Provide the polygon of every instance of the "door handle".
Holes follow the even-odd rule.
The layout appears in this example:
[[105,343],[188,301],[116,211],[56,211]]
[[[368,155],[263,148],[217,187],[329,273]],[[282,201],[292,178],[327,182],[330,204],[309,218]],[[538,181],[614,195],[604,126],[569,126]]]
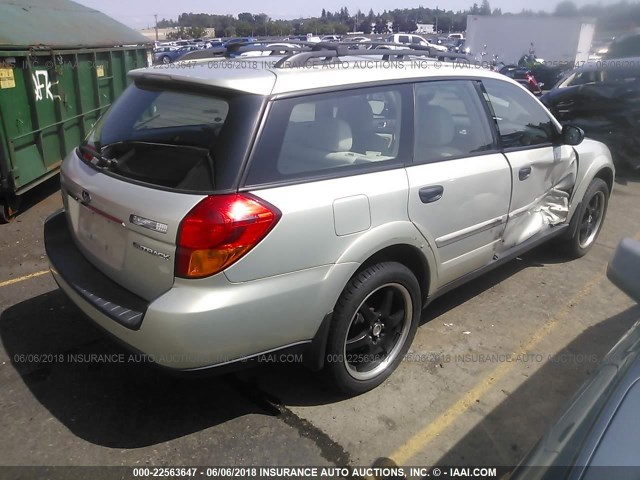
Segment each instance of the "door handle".
[[421,201],[426,204],[427,203],[431,203],[436,201],[442,198],[444,190],[443,186],[439,185],[435,185],[433,186],[429,186],[420,188],[418,193]]
[[527,179],[530,175],[532,171],[532,169],[529,165],[528,167],[524,167],[519,170],[519,180],[522,181]]

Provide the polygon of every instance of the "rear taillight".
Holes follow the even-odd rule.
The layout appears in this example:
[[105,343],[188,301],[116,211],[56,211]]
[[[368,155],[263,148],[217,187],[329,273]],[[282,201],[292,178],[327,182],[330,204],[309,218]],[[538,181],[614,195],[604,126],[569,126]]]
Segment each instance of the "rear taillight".
[[91,143],[87,143],[78,148],[78,152],[82,159],[88,162],[93,162],[98,155],[97,149],[95,145]]
[[274,226],[280,218],[279,210],[257,197],[247,194],[211,195],[196,205],[181,222],[177,239],[176,271],[174,275],[185,278],[199,278],[212,275],[225,269],[239,259],[259,243]]

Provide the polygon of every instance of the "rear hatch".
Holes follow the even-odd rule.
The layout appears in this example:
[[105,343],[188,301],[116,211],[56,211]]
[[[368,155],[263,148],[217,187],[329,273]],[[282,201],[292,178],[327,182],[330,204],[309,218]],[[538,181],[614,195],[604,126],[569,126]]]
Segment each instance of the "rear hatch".
[[110,278],[128,290],[147,300],[153,300],[173,286],[177,234],[181,221],[193,207],[208,195],[236,191],[242,166],[261,114],[264,97],[227,90],[198,87],[180,87],[171,82],[161,83],[138,82],[129,87],[92,130],[86,142],[68,156],[60,170],[63,198],[74,241],[87,259]]

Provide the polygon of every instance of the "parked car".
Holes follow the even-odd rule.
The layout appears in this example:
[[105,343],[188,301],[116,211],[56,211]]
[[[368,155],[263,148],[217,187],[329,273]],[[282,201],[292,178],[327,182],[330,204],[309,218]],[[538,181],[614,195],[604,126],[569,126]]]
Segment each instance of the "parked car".
[[550,87],[556,84],[569,66],[569,64],[547,64],[544,59],[537,57],[532,44],[531,48],[528,54],[524,54],[517,62],[517,66],[526,69],[530,70],[537,80],[539,82]]
[[307,41],[308,37],[305,35],[294,35],[292,36],[286,37],[282,40],[285,41]]
[[[438,296],[554,237],[571,258],[587,254],[602,228],[615,172],[606,145],[584,138],[580,129],[561,125],[536,98],[512,80],[495,72],[461,69],[445,63],[438,69],[427,69],[406,60],[405,68],[323,68],[339,59],[354,64],[363,60],[332,49],[277,57],[274,65],[256,69],[252,59],[234,59],[228,68],[210,68],[209,61],[194,61],[187,70],[143,69],[130,73],[132,84],[97,123],[83,144],[66,158],[60,170],[64,210],[48,218],[43,231],[53,277],[76,305],[103,329],[162,366],[185,371],[219,367],[300,349],[310,369],[323,370],[335,387],[351,395],[367,391],[382,383],[401,362],[419,326],[422,309]],[[393,52],[372,50],[367,60],[384,65]]]
[[341,37],[337,35],[326,35],[321,38],[322,43],[323,42],[339,42],[341,39]]
[[[577,479],[589,480],[606,478],[617,479],[639,478],[640,466],[637,447],[640,440],[640,356],[640,319],[618,342],[606,356],[598,368],[576,393],[547,432],[509,477],[510,480]],[[608,276],[618,287],[640,304],[640,242],[629,238],[621,241],[608,268]]]
[[345,41],[363,43],[372,41],[370,39],[370,38],[363,36],[354,36],[352,37],[347,37],[343,40]]
[[204,42],[204,49],[218,48],[222,47],[224,42],[220,40],[216,39],[211,39]]
[[281,43],[268,43],[270,44],[255,45],[256,50],[252,50],[243,52],[238,52],[237,56],[242,57],[250,57],[265,56],[282,55],[294,50],[299,51],[307,47],[299,45],[301,44]]
[[[178,50],[179,47],[173,46],[162,46],[155,48],[153,51],[153,63],[165,63],[161,60],[164,56],[164,54]],[[168,55],[167,56],[170,58]]]
[[181,46],[171,50],[172,47],[168,47],[170,50],[165,50],[154,54],[154,63],[170,64],[179,60],[183,56],[188,53],[199,49],[195,46]]
[[446,47],[449,52],[458,53],[470,53],[470,49],[465,46],[466,40],[462,39],[451,38],[441,44]]
[[440,52],[446,52],[448,51],[447,47],[433,43],[427,40],[423,37],[419,35],[413,34],[392,34],[386,40],[391,43],[404,44],[414,46],[419,45],[417,46],[429,47],[434,50]]
[[611,150],[614,159],[618,164],[640,169],[640,125],[637,120],[640,116],[640,57],[604,60],[588,62],[581,67],[568,72],[551,90],[541,97],[542,102],[548,107],[561,122],[578,125],[591,137],[606,143]]
[[640,57],[640,34],[634,34],[632,35],[627,35],[613,40],[602,55],[602,58],[609,60],[610,59],[614,59],[630,57]]
[[235,43],[254,43],[258,40],[254,37],[235,37],[227,40],[222,43],[223,47],[227,47]]
[[542,89],[543,83],[539,83],[529,68],[524,68],[513,65],[506,65],[499,70],[499,72],[517,81],[534,94],[538,95],[542,94]]

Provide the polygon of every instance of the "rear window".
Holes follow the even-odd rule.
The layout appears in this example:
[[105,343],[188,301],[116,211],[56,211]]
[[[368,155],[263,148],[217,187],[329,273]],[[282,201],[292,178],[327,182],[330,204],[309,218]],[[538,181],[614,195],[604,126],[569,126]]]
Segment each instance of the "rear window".
[[[203,126],[205,128],[215,129],[223,125],[228,112],[228,102],[221,98],[201,96],[170,91],[163,91],[152,94],[153,98],[149,98],[150,101],[144,110],[140,113],[132,126],[132,131],[129,136],[140,136],[140,131],[149,130],[168,129],[174,127]],[[194,140],[203,144],[207,143],[208,139],[200,132]]]
[[[227,92],[213,93],[201,93],[136,85],[131,85],[98,123],[88,138],[88,146],[99,154],[89,162],[115,175],[159,187],[184,191],[208,192],[233,188],[252,132],[258,120],[261,100],[252,95],[231,94]],[[86,149],[82,149],[83,157],[87,160]]]

